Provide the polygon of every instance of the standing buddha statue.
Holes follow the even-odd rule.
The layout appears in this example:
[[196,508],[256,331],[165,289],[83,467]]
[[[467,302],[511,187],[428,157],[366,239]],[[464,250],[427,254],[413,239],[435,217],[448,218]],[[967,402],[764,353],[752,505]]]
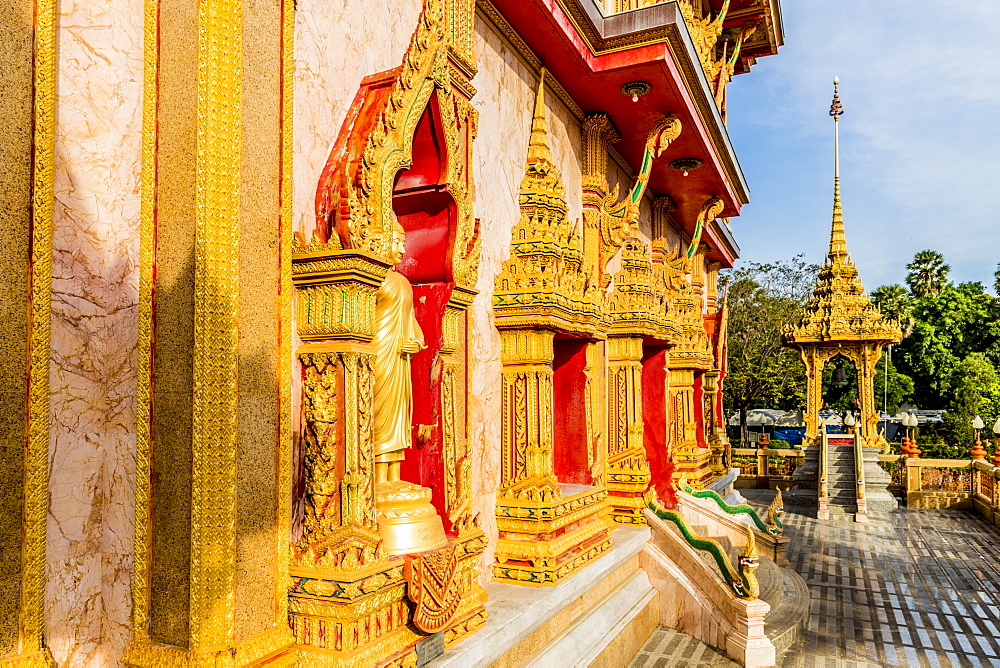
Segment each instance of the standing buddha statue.
[[[443,547],[447,542],[441,519],[432,505],[431,489],[400,480],[400,467],[412,438],[413,395],[410,368],[412,355],[426,347],[421,329],[414,313],[412,286],[404,276],[390,268],[376,295],[376,333],[373,339],[375,354],[373,369],[374,381],[374,432],[375,488],[377,519],[386,552],[395,555],[432,550]],[[399,263],[405,251],[403,231],[396,229],[388,262],[394,266]]]

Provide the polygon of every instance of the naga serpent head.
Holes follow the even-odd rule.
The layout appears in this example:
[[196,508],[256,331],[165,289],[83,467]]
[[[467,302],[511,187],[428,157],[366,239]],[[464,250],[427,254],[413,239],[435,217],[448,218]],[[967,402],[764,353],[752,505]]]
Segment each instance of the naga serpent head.
[[661,119],[649,133],[646,144],[651,153],[653,158],[659,157],[674,140],[680,135],[682,128],[681,121],[672,113]]

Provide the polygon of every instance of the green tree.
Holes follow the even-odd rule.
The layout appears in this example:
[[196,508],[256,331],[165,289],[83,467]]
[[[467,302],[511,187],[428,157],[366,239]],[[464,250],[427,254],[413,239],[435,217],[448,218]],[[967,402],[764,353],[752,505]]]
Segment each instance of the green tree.
[[770,263],[749,262],[729,273],[729,286],[727,291],[728,317],[728,366],[725,382],[724,400],[727,409],[740,411],[741,440],[746,441],[746,413],[757,406],[796,410],[804,404],[806,378],[803,367],[796,352],[783,346],[781,338],[781,328],[796,321],[811,291],[819,267],[805,263],[802,254],[789,260]]
[[1000,263],[998,263],[997,268],[994,273],[994,281],[993,285],[994,289],[998,296],[1000,296]]
[[905,281],[912,293],[916,296],[921,297],[938,294],[948,285],[947,276],[950,271],[951,267],[945,263],[943,255],[936,251],[924,250],[915,254],[913,261],[906,266],[908,271]]
[[871,292],[871,300],[877,306],[884,317],[893,321],[900,326],[904,338],[911,334],[915,323],[912,312],[913,299],[909,291],[901,285],[897,284],[883,285]]
[[1000,300],[985,293],[985,287],[977,281],[948,286],[938,294],[925,296],[914,300],[912,310],[915,324],[911,335],[897,347],[899,353],[896,359],[901,371],[914,380],[914,398],[918,405],[928,408],[944,408],[952,401],[952,370],[971,353],[984,353],[988,361],[995,364],[1000,358],[1000,338],[997,323],[1000,312]]
[[985,418],[991,423],[1000,413],[1000,374],[994,364],[982,353],[971,353],[954,366],[949,375],[950,401],[948,405],[949,412],[961,415],[970,420],[977,415]]

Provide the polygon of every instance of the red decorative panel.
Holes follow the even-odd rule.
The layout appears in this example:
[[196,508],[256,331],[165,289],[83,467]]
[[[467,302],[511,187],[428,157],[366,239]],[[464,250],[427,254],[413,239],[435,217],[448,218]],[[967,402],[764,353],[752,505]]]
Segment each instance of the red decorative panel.
[[554,468],[557,479],[563,483],[592,485],[592,479],[588,459],[587,425],[585,396],[586,378],[584,371],[586,364],[586,341],[578,339],[555,339],[554,344],[553,377],[553,445]]

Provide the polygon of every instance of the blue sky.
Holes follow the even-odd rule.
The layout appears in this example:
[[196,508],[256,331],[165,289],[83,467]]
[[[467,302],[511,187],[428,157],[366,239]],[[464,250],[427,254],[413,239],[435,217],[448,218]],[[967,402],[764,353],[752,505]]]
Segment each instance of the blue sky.
[[996,0],[836,0],[783,0],[785,43],[778,55],[760,59],[751,72],[734,78],[728,89],[728,129],[751,189],[751,201],[732,223],[744,260],[771,261],[804,252],[808,261],[822,262],[828,242],[832,198],[833,122],[829,115],[833,76],[838,75],[845,113],[841,118],[842,192],[848,245],[868,291],[884,283],[901,282],[913,253],[929,247],[943,253],[956,281],[978,280],[991,287],[1000,252],[1000,71],[1000,2]]

